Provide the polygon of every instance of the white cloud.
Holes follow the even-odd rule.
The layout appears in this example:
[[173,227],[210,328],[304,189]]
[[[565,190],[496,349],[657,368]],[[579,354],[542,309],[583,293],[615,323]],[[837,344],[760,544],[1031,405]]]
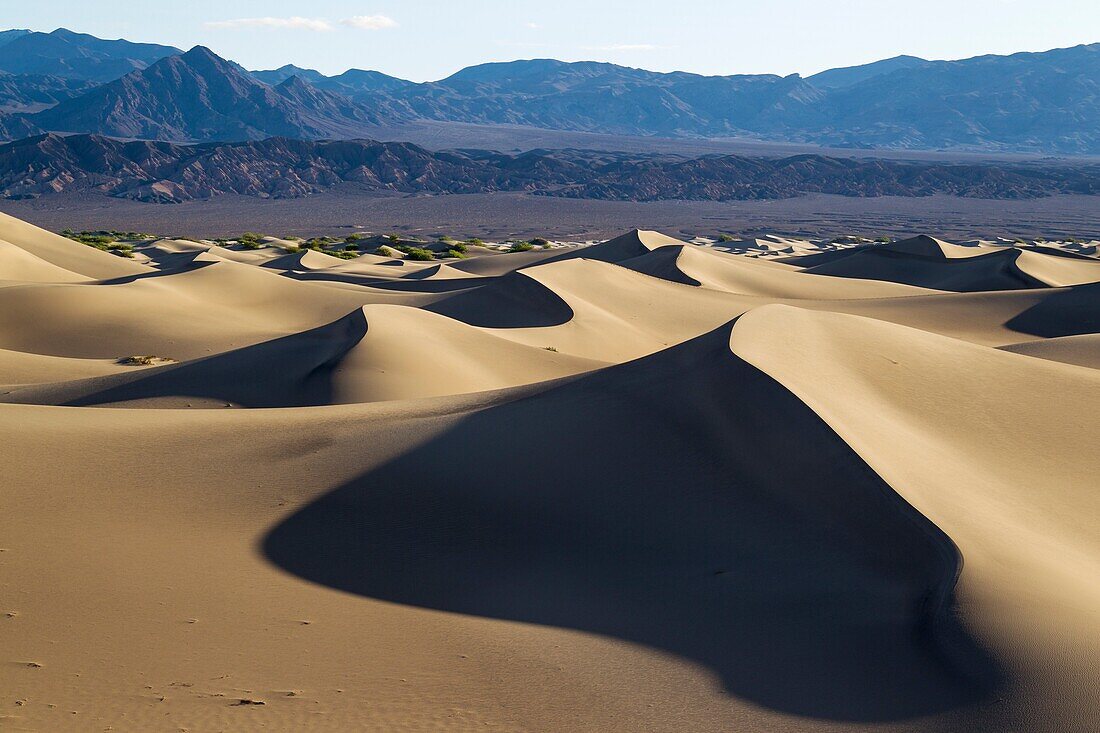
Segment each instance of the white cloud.
[[257,28],[301,30],[324,32],[333,30],[333,26],[327,20],[316,18],[307,18],[295,16],[285,18],[269,17],[243,18],[219,21],[212,21],[204,23],[207,28],[217,29]]
[[377,30],[396,27],[398,25],[396,21],[384,15],[373,15],[369,16],[354,16],[340,21],[342,25],[361,30]]
[[613,44],[604,46],[591,46],[585,47],[585,50],[596,51],[620,52],[643,51],[652,51],[659,50],[666,47],[652,44]]
[[540,27],[541,26],[537,23],[533,22],[529,22],[525,24],[525,26],[530,29],[539,29]]

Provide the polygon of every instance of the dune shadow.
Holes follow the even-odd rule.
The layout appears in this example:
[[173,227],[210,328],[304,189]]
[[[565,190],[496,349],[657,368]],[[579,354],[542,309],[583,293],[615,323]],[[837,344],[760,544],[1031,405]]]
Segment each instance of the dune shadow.
[[90,285],[122,285],[144,280],[148,280],[175,275],[201,269],[216,263],[212,261],[204,261],[196,262],[190,257],[186,262],[182,262],[173,267],[165,267],[147,272],[123,276],[86,283]]
[[842,721],[885,721],[946,712],[981,701],[1001,684],[997,666],[955,620],[951,600],[961,560],[951,540],[910,507],[802,402],[728,350],[728,327],[681,346],[467,415],[442,434],[325,495],[275,526],[262,540],[263,553],[277,566],[310,581],[364,596],[427,608],[592,632],[670,652],[712,670],[730,694],[786,713]]
[[352,284],[375,289],[402,292],[439,294],[465,291],[484,286],[491,281],[485,278],[423,279],[414,278],[389,280],[366,275],[319,270],[308,272],[287,272],[282,274],[289,278],[302,281],[325,281]]
[[1014,331],[1048,338],[1100,332],[1100,283],[1090,283],[1057,290],[1006,322],[1005,326]]
[[573,318],[574,312],[567,302],[551,289],[520,272],[514,272],[494,278],[483,286],[459,292],[424,307],[423,309],[458,320],[470,325],[488,328],[532,328],[562,325]]
[[995,251],[973,257],[946,259],[894,251],[881,247],[873,247],[845,257],[839,257],[804,269],[807,273],[833,277],[878,280],[954,292],[980,292],[1045,288],[1049,286],[1020,269],[1016,262],[1020,253],[1011,249]]
[[334,371],[342,358],[364,338],[369,327],[361,309],[333,322],[302,332],[203,358],[171,365],[30,388],[10,395],[7,401],[74,406],[120,404],[171,397],[207,400],[254,408],[323,405],[332,403]]

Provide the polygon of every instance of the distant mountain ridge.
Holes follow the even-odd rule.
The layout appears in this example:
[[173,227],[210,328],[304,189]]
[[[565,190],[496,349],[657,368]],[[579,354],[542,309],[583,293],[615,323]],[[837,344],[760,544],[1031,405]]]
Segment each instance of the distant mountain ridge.
[[374,71],[352,69],[335,76],[326,76],[315,70],[302,68],[289,64],[274,70],[249,72],[253,77],[267,84],[276,85],[294,76],[298,77],[323,90],[344,94],[351,97],[381,91],[387,91],[413,85],[411,82]]
[[[822,72],[811,77],[766,75],[704,76],[682,72],[660,73],[595,62],[565,62],[543,59],[476,65],[435,82],[413,83],[373,71],[351,70],[334,77],[291,65],[252,73],[200,46],[184,54],[169,47],[97,39],[61,29],[49,34],[17,31],[0,37],[0,69],[14,76],[0,76],[0,109],[19,114],[0,119],[0,133],[9,136],[38,131],[75,132],[178,141],[257,140],[272,136],[323,139],[370,137],[372,126],[419,120],[527,127],[636,136],[686,137],[741,137],[852,148],[949,149],[1100,155],[1100,44],[1005,56],[983,56],[957,61],[930,61],[908,56]],[[106,82],[99,78],[121,68],[129,72]],[[40,50],[56,47],[65,52],[55,57]],[[19,49],[38,48],[37,55]]]
[[50,33],[7,31],[18,35],[0,37],[0,70],[15,74],[46,74],[60,77],[102,82],[114,80],[129,72],[142,69],[162,58],[183,53],[179,48],[155,44],[135,43],[125,40],[105,40],[89,35],[60,28]]
[[851,86],[857,83],[901,69],[926,67],[931,62],[917,57],[906,55],[900,55],[895,57],[861,65],[830,69],[807,77],[808,82],[820,89],[829,90]]
[[576,198],[642,201],[681,199],[713,201],[788,198],[808,193],[827,193],[851,196],[922,196],[936,193],[987,198],[1028,198],[1060,193],[1100,194],[1100,164],[1077,166],[1032,166],[953,165],[831,158],[813,155],[766,159],[714,155],[691,159],[572,150],[530,152],[513,156],[489,151],[433,152],[409,143],[386,143],[368,140],[310,141],[276,138],[259,141],[190,145],[145,141],[124,142],[100,136],[47,134],[0,146],[0,197],[25,198],[74,191],[88,191],[144,201],[172,203],[227,194],[281,198],[306,197],[347,183],[367,191],[415,194],[476,193],[507,191]]
[[200,140],[247,140],[278,136],[302,138],[329,138],[361,135],[365,128],[382,120],[346,97],[319,90],[294,75],[274,87],[261,83],[201,45],[185,53],[164,58],[147,68],[129,74],[29,118],[40,129],[67,132],[100,133],[117,137],[181,141]]

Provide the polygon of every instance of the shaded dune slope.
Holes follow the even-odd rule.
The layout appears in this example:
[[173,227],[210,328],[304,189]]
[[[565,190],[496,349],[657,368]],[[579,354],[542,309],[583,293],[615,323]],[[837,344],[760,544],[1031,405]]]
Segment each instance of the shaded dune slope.
[[[1094,452],[1055,460],[1044,441],[1020,441],[1016,437],[1023,426],[1036,435],[1083,435],[1094,425],[1100,406],[1100,371],[1030,358],[876,321],[774,306],[747,313],[730,339],[733,350],[791,390],[829,424],[866,462],[911,504],[952,537],[968,561],[961,585],[967,625],[1010,667],[1035,703],[1067,721],[1084,720],[1100,701],[1100,694],[1086,682],[1095,675],[1100,644],[1087,630],[1100,624],[1100,535],[1094,518],[1100,515],[1100,495],[1095,491],[1100,462]],[[1048,696],[1056,689],[1064,691],[1056,704]],[[921,457],[936,457],[930,466]]]
[[[446,433],[328,494],[272,529],[263,549],[280,566],[315,582],[376,598],[457,612],[574,628],[643,643],[695,660],[713,670],[730,693],[778,710],[827,719],[869,721],[938,714],[977,703],[999,683],[998,671],[954,623],[949,602],[959,560],[950,541],[910,508],[803,404],[729,351],[729,328],[722,328],[688,343],[530,396],[471,414]],[[556,435],[553,444],[531,443],[522,451],[486,454],[487,448],[531,432]],[[448,466],[446,478],[432,470],[428,455]]]

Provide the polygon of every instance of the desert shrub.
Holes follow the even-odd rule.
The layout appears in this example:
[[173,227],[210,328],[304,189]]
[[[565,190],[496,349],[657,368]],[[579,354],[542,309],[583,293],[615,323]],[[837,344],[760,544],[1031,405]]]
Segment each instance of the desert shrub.
[[251,243],[257,243],[261,242],[265,235],[253,232],[245,232],[236,239],[240,244]]
[[125,242],[113,242],[113,243],[106,245],[106,251],[119,256],[129,258],[134,258],[133,246],[131,243]]
[[386,237],[391,243],[395,245],[399,244],[400,240],[400,236],[394,233],[386,236]]
[[386,245],[382,245],[377,248],[376,253],[381,256],[386,257],[396,257],[399,253],[398,251]]
[[557,350],[556,347],[551,346],[547,346],[543,349],[552,352],[558,352],[558,348]]
[[83,232],[75,233],[70,230],[61,233],[68,238],[90,246],[103,245],[107,245],[117,241],[112,237],[103,233]]
[[301,251],[301,247],[294,245],[289,245],[284,248],[285,252],[293,254],[293,253],[297,253]]
[[530,251],[535,247],[529,242],[515,242],[510,247],[509,251],[514,253],[519,252]]
[[346,250],[330,251],[325,251],[325,254],[345,260],[355,259],[359,256],[358,252],[345,249]]
[[882,236],[875,238],[874,242],[881,243],[887,243],[891,242],[891,241],[890,237],[886,236]]
[[451,240],[450,244],[449,249],[463,254],[467,253],[467,246],[465,243],[457,242]]
[[450,258],[463,259],[468,258],[466,254],[455,249],[450,249],[444,252],[442,256],[446,258]]
[[345,251],[355,251],[359,250],[359,245],[353,241],[351,242],[347,242],[344,247]]
[[407,253],[407,259],[419,261],[430,261],[435,259],[434,253],[430,250],[426,249],[409,247]]
[[356,233],[352,233],[344,238],[344,242],[349,244],[357,242],[364,237],[362,234]]
[[548,240],[540,237],[536,237],[529,240],[529,244],[535,247],[541,247],[545,248],[550,244]]
[[124,365],[139,366],[159,365],[161,364],[176,363],[176,359],[152,355],[133,355],[118,359],[117,363]]
[[480,246],[484,245],[483,239],[475,238],[470,238],[465,241],[465,245],[472,246]]
[[456,241],[449,235],[441,235],[438,239],[439,242],[444,243],[450,243]]
[[729,234],[723,233],[718,236],[718,242],[731,242],[735,241],[735,238]]

